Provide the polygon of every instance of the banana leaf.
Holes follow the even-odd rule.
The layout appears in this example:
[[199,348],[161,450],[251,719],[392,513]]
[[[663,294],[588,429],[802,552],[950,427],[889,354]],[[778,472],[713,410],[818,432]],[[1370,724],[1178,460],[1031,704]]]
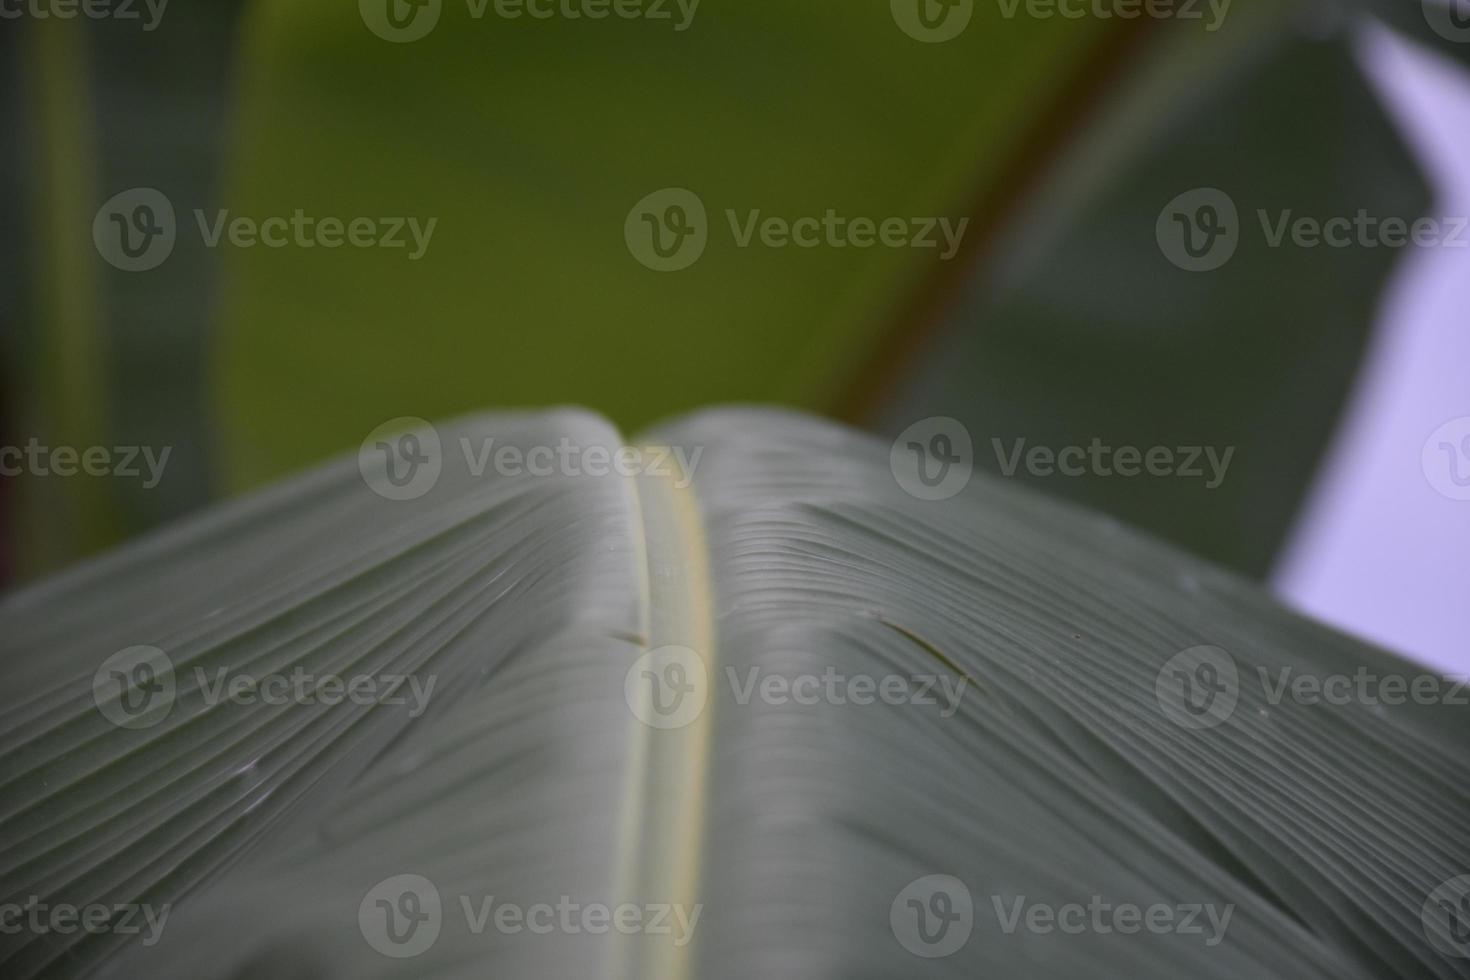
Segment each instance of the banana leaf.
[[[1244,580],[1098,516],[952,462],[940,494],[920,453],[811,419],[769,410],[714,410],[664,427],[631,444],[598,416],[563,410],[470,418],[373,434],[359,452],[152,535],[9,598],[0,607],[7,684],[0,693],[0,893],[30,907],[143,908],[134,932],[34,929],[7,912],[0,963],[6,977],[797,976],[1466,977],[1460,908],[1470,867],[1468,713],[1452,704],[1313,703],[1282,696],[1277,677],[1423,674],[1415,665],[1291,613]],[[328,679],[412,680],[345,699]],[[266,696],[270,678],[306,677],[286,699]],[[1161,910],[1154,929],[1117,917],[1120,909]]]

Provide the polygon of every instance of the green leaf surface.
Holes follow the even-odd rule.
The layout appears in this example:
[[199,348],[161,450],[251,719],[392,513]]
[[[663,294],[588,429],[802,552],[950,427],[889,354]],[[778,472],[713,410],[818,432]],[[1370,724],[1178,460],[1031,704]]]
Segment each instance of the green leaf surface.
[[[913,359],[915,367],[874,414],[875,428],[894,435],[924,416],[952,416],[970,428],[978,466],[1109,513],[1253,576],[1266,574],[1294,520],[1356,376],[1378,312],[1379,298],[1404,249],[1368,244],[1301,246],[1286,223],[1396,219],[1408,225],[1425,212],[1430,196],[1423,177],[1355,64],[1348,42],[1257,31],[1238,42],[1244,23],[1232,21],[1219,38],[1177,29],[1140,71],[1141,89],[1100,120],[1076,166],[1058,175],[1011,231],[1015,247],[984,276],[970,280]],[[1171,199],[1197,188],[1218,188],[1235,203],[1235,252],[1214,270],[1189,271],[1172,264],[1158,243],[1157,223]],[[1110,451],[1101,464],[1072,475],[1010,463],[1015,453],[1091,446],[1095,440]],[[1168,475],[1118,475],[1112,451],[1166,449],[1174,460]],[[1236,52],[1227,71],[1201,71],[1198,64],[1233,42]],[[1195,97],[1160,107],[1157,93],[1188,85]],[[1210,466],[1205,449],[1229,460],[1223,472]]]
[[[448,1],[431,33],[412,43],[389,44],[368,30],[355,4],[265,0],[254,8],[244,49],[228,201],[232,215],[409,216],[439,220],[423,258],[409,262],[406,249],[226,248],[218,368],[229,483],[238,488],[341,451],[385,418],[434,417],[496,405],[591,404],[630,429],[713,400],[773,401],[818,408],[831,405],[939,249],[739,246],[728,219],[771,218],[964,218],[977,197],[1004,191],[997,178],[1115,23],[1002,16],[1002,7],[976,3],[967,30],[946,43],[922,43],[902,31],[888,3],[702,3],[682,32],[675,20],[508,19]],[[696,263],[681,272],[655,272],[636,261],[623,238],[630,210],[649,194],[670,187],[694,191],[708,213],[708,246]]]
[[[3,892],[60,901],[177,903],[154,945],[111,936],[4,935],[0,955],[5,975],[228,976],[816,976],[1465,977],[1425,909],[1436,888],[1470,869],[1465,710],[1450,705],[1312,704],[1269,696],[1277,675],[1412,674],[1419,668],[1289,613],[1243,580],[1100,519],[980,475],[951,500],[923,501],[901,490],[887,444],[815,421],[768,411],[710,412],[655,433],[638,445],[683,447],[693,473],[511,475],[500,463],[475,476],[476,447],[620,447],[619,433],[596,417],[567,412],[480,417],[438,427],[442,472],[421,497],[399,501],[376,446],[137,543],[0,604],[8,683],[0,694]],[[407,673],[436,687],[417,718],[409,705],[209,703],[195,668],[262,678],[297,668],[341,677]],[[1111,903],[1209,905],[1232,913],[1213,945],[1202,934],[1006,930],[996,910],[1015,901],[1086,904],[1096,895]],[[701,911],[685,946],[660,935],[471,928],[486,896],[502,903],[667,903]],[[950,705],[738,697],[753,669],[756,676],[935,677],[966,685]],[[973,903],[973,935],[947,958],[916,958],[902,941],[905,888],[930,874],[959,880]],[[382,955],[368,939],[395,875],[426,878],[441,901],[436,938],[410,959]],[[1181,725],[1169,669],[1199,645],[1219,647],[1238,677],[1209,726]],[[93,684],[113,652],[145,643],[167,653],[175,692],[143,700],[145,727],[115,728],[105,716],[147,689]],[[650,726],[641,671],[669,644],[687,648],[701,707],[679,727]]]

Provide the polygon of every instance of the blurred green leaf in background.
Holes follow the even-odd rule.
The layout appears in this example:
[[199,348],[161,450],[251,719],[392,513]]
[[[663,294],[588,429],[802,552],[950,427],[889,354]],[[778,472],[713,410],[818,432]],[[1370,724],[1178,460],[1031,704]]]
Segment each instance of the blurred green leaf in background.
[[[157,31],[117,22],[23,23],[4,43],[25,54],[11,111],[25,145],[18,216],[32,232],[6,351],[12,382],[9,430],[45,438],[172,448],[168,478],[149,491],[121,480],[80,491],[21,477],[7,518],[16,578],[29,578],[116,539],[351,446],[395,416],[437,417],[492,406],[586,403],[629,429],[711,401],[778,402],[893,432],[923,415],[954,415],[976,433],[978,462],[993,467],[992,438],[1235,447],[1231,480],[1211,491],[1179,481],[1051,481],[1045,489],[1086,502],[1254,575],[1264,572],[1297,508],[1353,379],[1391,252],[1267,252],[1247,241],[1229,267],[1205,276],[1171,266],[1153,239],[1159,209],[1190,187],[1220,187],[1240,206],[1345,214],[1362,207],[1415,215],[1428,193],[1351,57],[1352,27],[1377,9],[1271,0],[1204,10],[1198,20],[1036,16],[1013,4],[960,3],[952,26],[930,31],[904,3],[698,3],[660,19],[508,18],[494,2],[429,5],[406,33],[391,27],[387,4],[263,0],[172,9]],[[176,213],[177,241],[165,262],[143,273],[113,269],[87,242],[93,211],[131,187],[161,191]],[[773,247],[759,222],[828,216],[926,228],[936,247]],[[229,230],[236,219],[397,225],[402,248],[238,245]],[[672,193],[698,218],[703,250],[674,272],[640,261],[639,222],[668,218]],[[1422,21],[1382,15],[1451,51]],[[951,251],[938,229],[964,230]]]

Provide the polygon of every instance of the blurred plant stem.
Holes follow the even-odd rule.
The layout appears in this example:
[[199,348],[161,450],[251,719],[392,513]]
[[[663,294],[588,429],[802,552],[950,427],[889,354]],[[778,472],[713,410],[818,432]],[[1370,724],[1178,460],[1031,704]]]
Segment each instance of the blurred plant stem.
[[[95,115],[89,91],[85,35],[78,23],[44,19],[28,23],[25,74],[31,81],[33,138],[31,220],[35,279],[35,329],[31,339],[37,366],[20,398],[21,431],[39,436],[51,446],[89,447],[107,445],[105,353],[98,299],[97,258],[90,244]],[[17,487],[17,567],[34,572],[57,567],[89,545],[118,539],[118,521],[108,482],[100,478],[49,479],[27,472]]]

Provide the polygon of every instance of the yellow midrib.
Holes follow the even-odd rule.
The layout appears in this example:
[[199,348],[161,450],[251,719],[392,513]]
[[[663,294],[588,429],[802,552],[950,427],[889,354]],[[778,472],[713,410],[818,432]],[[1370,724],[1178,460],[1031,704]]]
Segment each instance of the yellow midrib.
[[[681,729],[658,730],[629,715],[632,731],[620,837],[621,868],[619,893],[635,901],[681,904],[691,912],[699,900],[713,708],[708,700],[698,718]],[[672,645],[690,648],[704,660],[706,679],[715,677],[715,640],[708,552],[703,522],[693,488],[677,486],[673,477],[644,474],[630,479],[641,569],[641,630],[648,651]],[[693,942],[675,948],[669,936],[625,936],[609,972],[619,980],[687,980],[692,974]],[[654,773],[665,776],[655,783]]]

